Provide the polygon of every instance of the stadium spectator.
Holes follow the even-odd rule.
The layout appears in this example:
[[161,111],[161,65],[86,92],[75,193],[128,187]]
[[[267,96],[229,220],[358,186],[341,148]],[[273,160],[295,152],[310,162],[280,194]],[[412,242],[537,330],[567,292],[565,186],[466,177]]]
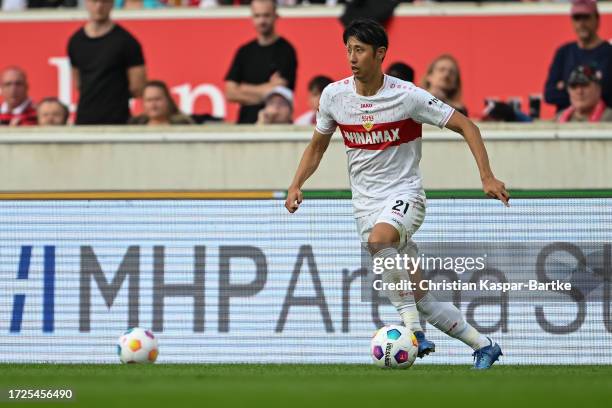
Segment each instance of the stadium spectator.
[[273,89],[265,98],[265,105],[258,113],[258,119],[256,123],[259,125],[278,124],[292,124],[293,104],[293,93],[289,88],[280,86]]
[[306,112],[296,119],[294,123],[297,125],[312,125],[316,123],[316,111],[318,110],[320,98],[324,88],[329,84],[333,82],[331,78],[319,75],[312,78],[309,83],[308,86],[309,97],[308,102],[310,110]]
[[252,19],[257,33],[256,39],[240,47],[235,56],[226,78],[226,96],[229,101],[241,104],[238,123],[243,124],[256,122],[266,96],[277,86],[285,86],[293,90],[295,86],[297,63],[296,52],[290,43],[275,32],[275,22],[278,17],[274,0],[253,0],[251,4]]
[[460,112],[467,116],[467,110],[462,101],[462,85],[459,67],[457,60],[452,56],[448,54],[443,54],[435,59],[429,66],[422,82],[422,87],[436,97],[454,108]]
[[340,19],[345,28],[355,20],[365,18],[374,20],[382,24],[386,24],[391,18],[399,2],[396,0],[351,0],[346,2],[345,9]]
[[2,10],[3,11],[16,11],[25,10],[27,7],[27,1],[25,0],[1,0]]
[[165,6],[158,0],[115,0],[114,2],[115,8],[120,9],[150,9],[159,8]]
[[36,8],[74,8],[78,6],[79,2],[78,0],[27,0],[27,5],[29,9]]
[[199,4],[199,7],[203,8],[219,6],[232,6],[249,5],[251,0],[201,0]]
[[576,67],[583,64],[596,65],[603,75],[602,82],[603,98],[608,106],[612,106],[612,45],[598,36],[600,18],[596,1],[592,0],[573,0],[570,13],[573,27],[577,37],[577,41],[565,44],[557,50],[551,64],[545,86],[544,98],[545,102],[556,106],[559,111],[569,106],[570,102],[567,90],[567,82],[571,72]]
[[167,85],[161,81],[154,80],[147,82],[143,91],[143,114],[130,119],[130,124],[136,124],[153,126],[160,125],[185,124],[194,124],[193,120],[180,112],[168,89]]
[[414,82],[414,71],[412,67],[402,62],[395,62],[389,66],[386,72],[387,75],[395,77],[402,80],[410,82]]
[[19,126],[36,124],[36,111],[33,102],[28,96],[28,84],[25,72],[20,67],[9,67],[4,70],[0,77],[0,88],[3,99],[3,103],[0,107],[0,125]]
[[[277,0],[277,6],[292,6],[300,4],[305,5],[315,4],[322,5],[335,6],[336,4],[345,3],[347,0]],[[212,7],[222,5],[232,5],[236,6],[241,5],[248,5],[252,0],[200,0],[199,6],[203,8],[208,7]]]
[[607,122],[612,121],[612,109],[606,106],[602,98],[601,77],[601,73],[595,70],[593,66],[585,65],[580,65],[572,71],[568,80],[568,90],[570,102],[570,106],[558,114],[557,119],[558,123],[575,122]]
[[126,124],[130,116],[129,105],[130,96],[140,97],[146,80],[146,72],[141,45],[128,31],[111,20],[110,15],[113,5],[113,0],[85,0],[85,5],[89,15],[89,21],[70,38],[68,46],[68,53],[72,67],[74,81],[80,93],[75,123],[79,125],[86,124]]
[[39,126],[55,126],[66,125],[69,117],[69,109],[58,99],[54,97],[48,97],[40,101],[37,106],[37,120]]
[[[304,5],[304,6],[313,5],[318,5],[335,6],[339,4],[347,3],[346,2],[346,0],[297,0],[297,4]],[[348,0],[351,1],[353,0]]]

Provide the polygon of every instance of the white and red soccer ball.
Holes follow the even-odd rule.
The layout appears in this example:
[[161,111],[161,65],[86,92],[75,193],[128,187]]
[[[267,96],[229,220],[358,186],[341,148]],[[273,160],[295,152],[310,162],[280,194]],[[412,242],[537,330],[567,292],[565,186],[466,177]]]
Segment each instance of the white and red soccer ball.
[[403,326],[395,325],[388,325],[379,329],[374,335],[371,341],[371,355],[373,363],[382,368],[409,368],[414,362],[418,353],[418,342],[412,331]]
[[117,353],[122,363],[143,363],[147,364],[154,363],[156,360],[159,352],[157,339],[151,331],[141,328],[136,327],[129,329],[120,336],[117,347]]

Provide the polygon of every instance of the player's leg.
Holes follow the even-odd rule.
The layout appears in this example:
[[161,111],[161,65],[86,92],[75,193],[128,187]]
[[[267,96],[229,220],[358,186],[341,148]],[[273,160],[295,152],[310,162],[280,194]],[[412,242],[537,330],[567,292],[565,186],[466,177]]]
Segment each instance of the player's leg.
[[[406,234],[412,235],[423,221],[424,213],[424,205],[420,204],[422,207],[419,211],[411,207],[419,203],[410,203],[407,197],[393,197],[387,204],[376,220],[374,225],[368,237],[368,246],[374,260],[377,264],[385,265],[385,259],[391,259],[395,261],[400,252],[406,250]],[[419,343],[419,358],[435,350],[435,344],[427,340],[424,335],[414,297],[411,290],[391,290],[387,288],[383,291],[387,297],[396,308],[404,323],[415,335]],[[411,282],[411,276],[405,268],[395,266],[391,268],[384,268],[381,277],[383,284]],[[408,256],[416,257],[416,244],[414,246]],[[396,262],[389,262],[390,265]]]
[[[418,313],[418,306],[414,317],[419,320],[415,324],[416,327],[418,325],[419,329],[412,329],[419,344],[419,357],[421,357],[435,351],[435,344],[426,338],[420,322],[420,313]],[[421,279],[421,273],[419,269],[411,269],[409,273],[410,280],[414,285],[414,289],[412,293],[415,300],[415,305],[418,304],[418,300],[422,298],[423,291],[417,286]],[[416,259],[418,256],[418,248],[415,242],[410,239],[401,247],[399,251],[401,255],[405,255],[410,259]],[[415,278],[415,273],[418,274]]]
[[[378,222],[374,226],[368,240],[368,247],[375,264],[383,265],[395,263],[399,253],[397,248],[400,241],[400,235],[396,228],[389,224],[384,222]],[[407,290],[386,290],[384,292],[385,296],[389,299],[400,315],[407,328],[414,332],[422,331],[419,315],[414,297],[411,291]],[[386,288],[391,284],[407,283],[411,281],[408,271],[403,268],[394,267],[388,268],[384,268],[381,275],[381,279]],[[386,263],[386,259],[393,260]]]
[[417,308],[423,317],[433,326],[452,337],[457,338],[475,350],[489,345],[489,340],[466,321],[461,312],[452,302],[440,302],[431,293],[427,293],[417,300]]
[[[423,278],[421,270],[417,268],[409,273],[405,270],[383,272],[383,282],[385,282],[385,272],[389,274],[387,280],[392,282],[396,279],[404,280],[409,279],[415,283],[416,290],[409,295],[401,293],[385,293],[399,311],[405,321],[421,315],[432,325],[450,336],[459,339],[474,349],[475,368],[489,368],[502,354],[499,345],[492,343],[490,339],[481,334],[465,320],[460,310],[449,302],[440,302],[432,295],[421,289],[419,283]],[[395,257],[398,252],[395,248],[401,247],[409,257],[416,258],[418,254],[416,245],[411,239],[412,235],[416,232],[424,220],[425,210],[424,204],[420,200],[411,201],[411,197],[393,197],[378,217],[369,237],[370,250],[375,256]],[[422,330],[411,329],[419,339],[422,335]],[[410,301],[414,301],[418,312],[414,313]]]
[[421,270],[417,269],[412,276],[413,282],[417,282],[417,288],[414,292],[417,308],[421,315],[433,326],[454,338],[456,338],[468,345],[474,350],[475,363],[473,368],[484,369],[489,368],[502,354],[501,349],[497,343],[493,343],[490,338],[483,335],[467,322],[459,309],[452,302],[440,302],[431,294],[424,290],[420,289],[418,284],[423,278]]

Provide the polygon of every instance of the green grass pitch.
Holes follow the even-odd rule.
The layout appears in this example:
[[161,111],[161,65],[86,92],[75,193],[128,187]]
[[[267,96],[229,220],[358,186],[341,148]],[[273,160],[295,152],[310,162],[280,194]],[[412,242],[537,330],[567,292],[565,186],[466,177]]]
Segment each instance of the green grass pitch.
[[612,366],[495,366],[487,372],[474,372],[466,366],[442,366],[422,365],[417,364],[408,370],[383,370],[367,365],[155,365],[148,366],[130,365],[22,365],[0,364],[0,403],[4,406],[23,406],[23,402],[10,401],[7,397],[7,389],[71,388],[76,399],[60,403],[47,401],[34,403],[40,407],[64,406],[71,407],[112,407],[123,406],[179,408],[184,407],[310,407],[346,407],[365,406],[375,408],[482,407],[597,407],[610,406],[612,399]]

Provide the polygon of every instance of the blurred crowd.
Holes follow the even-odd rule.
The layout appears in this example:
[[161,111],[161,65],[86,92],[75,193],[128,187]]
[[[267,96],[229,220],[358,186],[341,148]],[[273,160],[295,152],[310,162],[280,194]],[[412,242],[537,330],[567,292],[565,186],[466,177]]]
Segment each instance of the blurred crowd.
[[[111,18],[112,8],[122,6],[127,7],[131,0],[83,0],[89,16],[88,21],[69,38],[67,46],[74,81],[79,91],[79,98],[73,123],[77,125],[131,124],[151,126],[180,124],[185,125],[222,120],[206,114],[186,115],[179,110],[165,82],[148,78],[142,46],[134,36]],[[238,49],[225,77],[226,100],[240,105],[238,124],[314,124],[321,94],[325,86],[341,78],[331,78],[322,73],[308,81],[308,111],[294,119],[294,94],[298,61],[295,50],[290,42],[276,32],[277,4],[274,0],[251,0],[250,7],[256,37]],[[572,0],[568,24],[573,24],[576,40],[560,46],[551,62],[548,77],[543,79],[544,101],[556,107],[555,121],[561,122],[612,122],[612,45],[598,36],[600,18],[596,0]],[[9,126],[46,125],[67,125],[70,118],[68,107],[55,97],[47,97],[35,103],[29,96],[27,74],[20,66],[9,66],[0,71],[0,89],[3,102],[0,108],[0,124]],[[444,54],[433,59],[417,84],[464,114],[470,115],[463,102],[463,87],[459,64],[451,54]],[[529,100],[529,111],[523,112],[519,104],[509,101],[490,100],[481,116],[487,121],[528,122],[539,118],[541,97],[535,96]],[[397,61],[389,65],[386,74],[415,83],[415,73],[408,61]],[[355,1],[349,5],[342,19],[344,23],[368,13],[366,2]],[[129,102],[131,98],[142,98],[142,114],[131,117]],[[211,5],[242,3],[238,1],[210,1]],[[52,4],[51,0],[31,1],[27,4]],[[53,1],[56,7],[73,0]],[[140,2],[146,7],[148,3],[161,4],[156,0]],[[388,19],[391,14],[383,13],[381,20]],[[293,4],[306,2],[285,1],[280,3]],[[182,3],[167,1],[173,5]]]
[[[147,9],[169,7],[200,7],[202,8],[224,6],[238,6],[250,4],[251,0],[115,0],[115,6],[118,8],[133,9]],[[30,8],[60,8],[58,7],[71,8],[84,7],[85,0],[0,0],[0,4],[2,4],[2,10],[24,10]],[[474,3],[495,2],[568,2],[571,0],[453,0],[375,0],[376,4],[388,3],[390,7],[401,3],[470,2]],[[370,0],[277,0],[277,5],[284,7],[319,5],[333,6],[351,3],[364,3],[372,1]]]

